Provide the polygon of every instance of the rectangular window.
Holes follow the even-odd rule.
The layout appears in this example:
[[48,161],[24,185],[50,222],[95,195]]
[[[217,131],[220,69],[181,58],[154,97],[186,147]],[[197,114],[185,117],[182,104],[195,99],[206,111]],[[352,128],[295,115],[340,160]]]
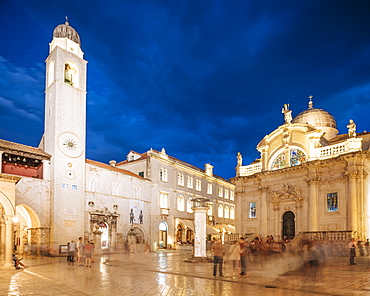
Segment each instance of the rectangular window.
[[167,182],[167,169],[161,168],[160,171],[160,180],[164,182]]
[[143,177],[144,179],[144,171],[140,172],[139,171],[139,176]]
[[192,189],[193,187],[193,178],[189,176],[187,178],[187,187]]
[[254,201],[253,203],[249,203],[249,218],[256,218],[256,204]]
[[160,208],[162,208],[167,209],[168,207],[168,194],[164,193],[160,193],[160,201],[159,199],[160,204]]
[[72,185],[71,188],[76,190],[77,189],[77,185]]
[[178,185],[180,186],[184,186],[184,174],[180,173],[178,173]]
[[196,182],[196,189],[197,191],[201,191],[201,180],[197,179]]
[[62,188],[68,188],[68,184],[64,183],[62,184]]
[[334,193],[328,193],[327,196],[327,212],[337,212],[338,210],[338,193],[336,192],[332,192]]
[[225,199],[229,199],[229,190],[225,189],[224,192],[224,197]]
[[218,190],[218,195],[219,197],[223,197],[223,190],[220,186]]
[[234,195],[235,197],[234,192],[235,191],[230,191],[230,200],[234,200],[235,199]]
[[207,194],[212,194],[212,184],[207,184]]
[[208,205],[207,215],[212,217],[213,215],[213,203],[207,203]]
[[191,198],[187,198],[187,212],[189,213],[193,213],[192,207],[193,205],[192,206],[192,202]]

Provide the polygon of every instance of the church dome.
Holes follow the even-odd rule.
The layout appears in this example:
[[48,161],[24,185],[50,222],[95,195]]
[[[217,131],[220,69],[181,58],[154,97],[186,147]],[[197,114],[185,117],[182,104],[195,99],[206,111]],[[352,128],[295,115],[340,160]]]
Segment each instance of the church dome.
[[328,112],[322,109],[313,108],[313,104],[312,100],[310,100],[308,109],[302,112],[295,117],[292,121],[292,123],[296,123],[309,124],[313,126],[318,129],[325,131],[325,138],[330,139],[335,137],[338,133],[336,122],[334,117]]
[[68,22],[65,22],[65,24],[58,25],[54,30],[53,35],[53,37],[58,38],[65,38],[65,37],[75,42],[80,45],[81,45],[80,38],[78,34],[75,29],[70,26]]

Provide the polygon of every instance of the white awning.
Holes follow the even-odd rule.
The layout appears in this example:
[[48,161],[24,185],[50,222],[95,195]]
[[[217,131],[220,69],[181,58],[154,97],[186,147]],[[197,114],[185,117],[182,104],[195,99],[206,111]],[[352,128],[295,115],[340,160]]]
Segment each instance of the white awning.
[[209,235],[213,235],[211,234],[218,235],[221,233],[210,226],[206,225],[206,234]]
[[[192,220],[182,219],[178,219],[179,222],[183,224],[187,227],[194,231],[195,227],[194,226],[194,221]],[[220,234],[220,232],[210,226],[206,225],[206,234],[208,235],[212,235]]]
[[223,228],[227,231],[233,233],[235,233],[235,226],[231,225],[222,224],[218,224],[215,226],[222,228]]
[[186,226],[187,227],[194,231],[194,224],[192,220],[182,219],[178,219],[179,221],[180,222]]

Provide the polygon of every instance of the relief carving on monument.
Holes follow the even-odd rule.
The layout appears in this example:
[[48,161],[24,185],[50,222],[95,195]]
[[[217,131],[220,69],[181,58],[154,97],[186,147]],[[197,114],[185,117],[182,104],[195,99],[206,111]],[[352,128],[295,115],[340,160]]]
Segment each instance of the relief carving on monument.
[[294,202],[296,207],[301,207],[303,202],[303,197],[301,196],[301,192],[300,188],[296,185],[292,185],[287,183],[285,183],[283,187],[283,190],[274,190],[274,188],[271,192],[271,201],[274,205],[274,209],[278,207],[279,207],[280,203],[283,202]]

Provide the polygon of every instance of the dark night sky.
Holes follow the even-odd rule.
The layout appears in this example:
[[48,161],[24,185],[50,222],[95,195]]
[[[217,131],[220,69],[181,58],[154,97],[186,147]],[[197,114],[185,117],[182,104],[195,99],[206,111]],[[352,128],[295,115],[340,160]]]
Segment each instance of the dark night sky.
[[190,1],[178,0],[148,1],[138,0],[90,1],[0,0],[0,138],[37,147],[43,132],[45,63],[54,28],[65,21],[64,16],[68,15],[70,24],[80,35],[85,58],[88,62],[87,109],[87,158],[104,162],[114,159],[121,162],[130,150],[142,153],[152,148],[160,151],[163,146],[170,155],[202,168],[208,162],[215,166],[214,173],[229,179],[235,175],[236,153],[241,151],[246,165],[260,156],[255,148],[260,140],[284,122],[281,112],[284,103],[289,103],[294,117],[307,108],[308,96],[313,95],[314,107],[328,110],[336,119],[340,133],[347,133],[346,125],[351,117],[356,122],[358,133],[370,128],[367,118],[370,110],[370,1],[304,1],[206,0]]

